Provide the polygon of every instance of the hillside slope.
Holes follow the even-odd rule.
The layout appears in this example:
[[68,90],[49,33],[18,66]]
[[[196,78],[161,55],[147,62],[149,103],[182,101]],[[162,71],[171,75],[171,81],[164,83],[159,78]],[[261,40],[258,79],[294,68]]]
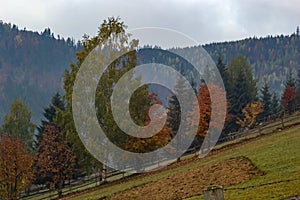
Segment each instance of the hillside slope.
[[48,27],[44,32],[40,33],[23,30],[19,30],[17,26],[5,23],[0,21],[0,124],[3,120],[4,113],[9,111],[9,108],[12,101],[17,98],[21,98],[28,104],[34,115],[34,121],[38,122],[44,107],[49,103],[50,99],[55,92],[62,90],[62,75],[64,71],[69,66],[70,62],[75,61],[75,52],[78,51],[79,47],[75,45],[73,40],[69,38],[65,39],[56,39]]
[[216,184],[225,186],[225,199],[235,199],[239,200],[258,199],[282,199],[294,196],[299,195],[300,179],[300,161],[299,146],[300,140],[299,119],[296,126],[292,126],[282,131],[277,131],[269,134],[246,140],[224,147],[212,152],[206,157],[202,159],[195,158],[190,158],[161,171],[151,173],[140,176],[114,184],[101,186],[85,192],[65,197],[68,199],[138,199],[167,199],[171,200],[175,199],[190,198],[190,200],[203,199],[203,189],[210,184]]
[[[52,95],[57,91],[62,91],[62,77],[64,70],[69,69],[69,64],[76,61],[76,52],[81,49],[81,44],[77,44],[70,38],[64,39],[51,33],[50,29],[46,29],[41,33],[23,30],[19,30],[17,26],[0,21],[0,123],[2,123],[4,114],[8,112],[11,102],[15,99],[20,97],[28,104],[33,113],[33,118],[35,122],[39,122],[44,108],[48,105]],[[213,43],[203,46],[215,61],[220,54],[226,64],[230,59],[239,54],[245,55],[252,68],[255,75],[260,81],[259,86],[263,77],[266,77],[270,84],[271,91],[281,94],[288,72],[293,71],[295,76],[300,64],[300,37],[295,34],[288,36],[271,36],[264,38],[249,38],[244,40],[238,41],[218,43]],[[194,55],[199,51],[199,47],[176,49],[186,54]]]

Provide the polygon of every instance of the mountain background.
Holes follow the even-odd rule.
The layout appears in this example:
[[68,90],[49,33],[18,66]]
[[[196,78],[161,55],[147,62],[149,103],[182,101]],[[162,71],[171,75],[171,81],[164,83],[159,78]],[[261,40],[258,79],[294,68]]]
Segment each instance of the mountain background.
[[[58,91],[62,93],[63,77],[64,71],[69,68],[70,63],[76,62],[76,52],[81,49],[81,44],[70,38],[65,39],[54,35],[48,27],[41,33],[23,30],[19,30],[17,26],[0,21],[0,125],[3,121],[4,115],[9,112],[10,104],[14,99],[21,98],[24,102],[28,104],[33,113],[33,121],[38,124],[42,116],[43,108],[47,106],[50,102],[51,97]],[[285,81],[289,73],[293,73],[295,78],[300,65],[300,40],[299,31],[290,35],[270,36],[262,38],[255,37],[237,41],[207,44],[202,47],[209,53],[215,62],[220,55],[225,65],[234,57],[240,54],[244,55],[248,61],[256,78],[259,80],[258,87],[260,87],[264,78],[268,81],[271,91],[280,95],[283,90]],[[195,55],[200,51],[199,46],[179,49],[184,54]]]
[[9,23],[4,23],[0,21],[0,125],[3,121],[5,113],[9,112],[10,105],[14,99],[21,98],[24,102],[28,104],[30,109],[33,113],[33,121],[37,123],[40,121],[44,107],[48,105],[52,96],[58,91],[62,92],[62,76],[65,70],[69,67],[70,63],[76,61],[76,52],[80,49],[80,45],[75,43],[73,39],[69,38],[65,39],[58,36],[55,38],[48,27],[41,33],[23,30],[19,30],[17,26]]

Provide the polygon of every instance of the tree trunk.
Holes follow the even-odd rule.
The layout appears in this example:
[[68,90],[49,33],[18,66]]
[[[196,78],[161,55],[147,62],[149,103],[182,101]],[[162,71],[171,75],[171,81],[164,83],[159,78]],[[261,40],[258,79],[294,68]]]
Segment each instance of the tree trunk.
[[61,178],[58,184],[58,198],[61,199],[62,197],[62,190],[63,186],[62,188],[63,184],[63,180]]

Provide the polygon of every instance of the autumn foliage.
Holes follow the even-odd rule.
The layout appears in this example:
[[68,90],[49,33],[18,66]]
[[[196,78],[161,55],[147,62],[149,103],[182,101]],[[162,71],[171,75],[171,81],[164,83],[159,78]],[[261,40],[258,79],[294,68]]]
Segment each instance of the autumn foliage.
[[26,149],[24,144],[21,140],[17,138],[13,138],[7,135],[3,134],[0,137],[0,193],[1,199],[18,199],[20,191],[30,184],[33,179],[32,167],[33,165],[33,159]]
[[47,184],[50,189],[54,189],[58,191],[59,198],[62,196],[62,190],[65,180],[71,178],[74,168],[75,158],[72,153],[72,151],[63,135],[62,129],[56,125],[46,125],[45,128],[42,139],[36,153],[37,153],[35,162],[36,164],[36,172],[39,176],[44,178],[48,178]]
[[286,110],[288,110],[291,115],[291,113],[293,108],[292,107],[292,103],[296,97],[296,93],[294,88],[290,86],[287,86],[284,91],[284,92],[282,96],[281,102],[283,106],[284,106]]
[[[209,127],[210,126],[220,130],[224,129],[223,128],[219,123],[215,121],[211,121],[212,111],[212,104],[210,92],[214,93],[213,95],[216,96],[220,96],[225,95],[225,92],[219,87],[215,85],[210,85],[211,91],[209,91],[208,86],[206,85],[202,85],[199,90],[197,102],[193,102],[194,106],[199,106],[200,114],[199,112],[200,117],[199,121],[196,121],[194,117],[197,113],[196,109],[193,110],[190,114],[190,120],[192,125],[198,126],[197,136],[198,140],[201,140],[207,135]],[[214,99],[216,107],[217,107],[216,112],[220,111],[221,110],[217,108],[222,105],[221,98],[219,99]],[[225,121],[230,120],[231,116],[227,114]],[[228,109],[230,105],[228,102],[227,105],[227,109]],[[216,116],[220,114],[221,113],[215,113]]]
[[242,111],[243,115],[243,119],[239,118],[237,118],[237,124],[241,125],[241,127],[253,127],[256,121],[257,116],[262,112],[263,112],[263,104],[260,102],[253,102],[255,103],[251,103],[247,104],[245,108],[244,107]]
[[[138,137],[131,137],[131,138],[127,144],[125,145],[125,149],[135,152],[143,153],[147,152],[152,151],[160,147],[162,147],[168,144],[168,143],[171,139],[171,128],[169,128],[165,123],[165,126],[158,133],[151,137],[148,137],[149,133],[145,132],[141,132]],[[163,110],[159,109],[156,109],[155,113],[152,113],[153,117],[152,119],[150,118],[151,112],[150,108],[154,105],[162,105],[162,102],[157,98],[157,94],[154,93],[150,94],[149,93],[150,105],[147,110],[147,112],[145,118],[144,126],[146,126],[150,124],[150,120],[154,127],[159,127],[159,124],[161,124],[161,120],[165,120],[165,118],[163,114]]]

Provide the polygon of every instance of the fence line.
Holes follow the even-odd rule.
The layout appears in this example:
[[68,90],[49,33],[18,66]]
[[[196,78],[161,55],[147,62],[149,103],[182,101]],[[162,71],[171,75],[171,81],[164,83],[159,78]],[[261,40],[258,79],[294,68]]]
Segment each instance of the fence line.
[[[228,134],[227,136],[223,137],[218,140],[218,144],[222,144],[228,142],[256,134],[260,135],[264,135],[273,132],[277,130],[279,131],[284,129],[284,128],[294,124],[288,124],[293,121],[300,118],[300,112],[297,112],[292,115],[279,118],[275,120],[263,123],[252,129],[243,131],[239,131],[232,133]],[[93,185],[96,186],[101,184],[100,179],[101,181],[101,175],[93,174],[90,178],[86,179],[86,177],[80,178],[77,180],[71,180],[69,184],[64,188],[63,195],[69,194],[69,193],[77,191],[79,188],[83,188],[89,185]],[[25,199],[29,199],[35,196],[41,196],[50,192],[50,190],[41,191],[42,186],[38,189],[35,189],[30,195],[26,195],[25,192],[21,192],[21,197]],[[125,172],[121,172],[117,170],[112,169],[108,169],[107,174],[105,178],[109,178],[121,175],[123,179],[125,176]],[[199,147],[189,148],[183,155],[190,155],[195,153],[199,151]],[[42,198],[38,199],[46,199],[57,198],[57,194],[51,194]],[[160,160],[158,165],[166,160]],[[228,188],[224,190],[232,190],[235,188]],[[300,125],[300,122],[295,123]],[[267,133],[266,130],[270,130]],[[155,166],[152,162],[152,166]],[[275,182],[272,184],[278,184]],[[270,185],[267,182],[266,185]],[[286,181],[291,181],[290,179]],[[234,189],[239,189],[238,187]],[[299,179],[294,179],[297,180]],[[253,186],[248,186],[251,187]]]
[[[298,112],[297,114],[297,112],[292,115],[283,117],[284,118],[278,118],[275,120],[267,122],[264,123],[256,126],[255,128],[243,131],[239,131],[232,133],[230,133],[226,136],[219,139],[218,143],[222,143],[232,141],[239,138],[244,137],[248,135],[251,135],[256,132],[261,135],[261,134],[265,134],[270,133],[276,131],[271,128],[277,127],[277,130],[283,130],[289,122],[293,121],[298,118],[299,118],[300,113]],[[262,131],[270,129],[272,131],[265,133]]]

